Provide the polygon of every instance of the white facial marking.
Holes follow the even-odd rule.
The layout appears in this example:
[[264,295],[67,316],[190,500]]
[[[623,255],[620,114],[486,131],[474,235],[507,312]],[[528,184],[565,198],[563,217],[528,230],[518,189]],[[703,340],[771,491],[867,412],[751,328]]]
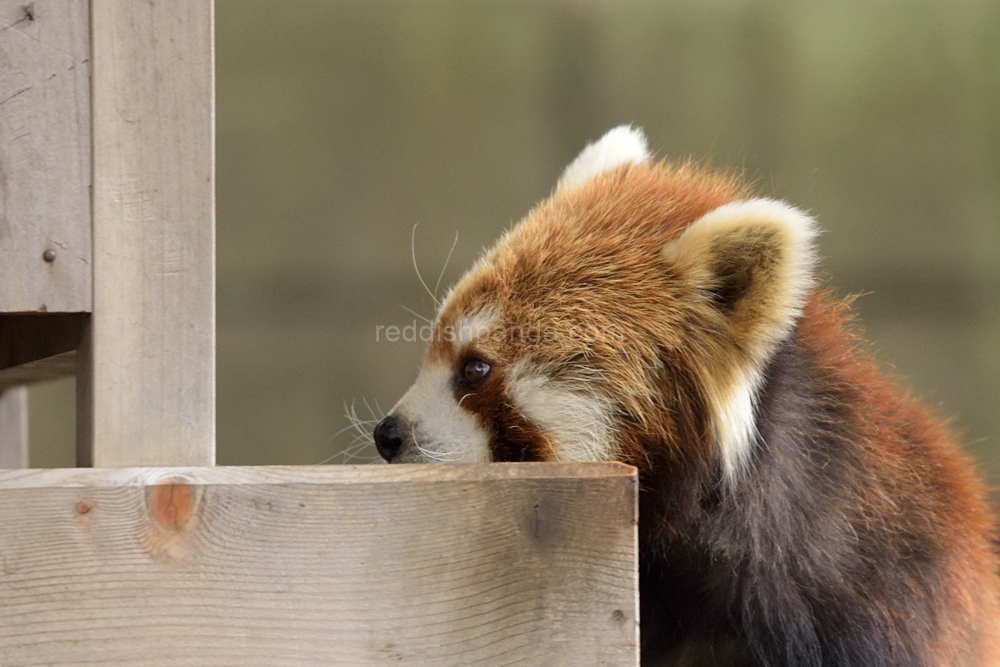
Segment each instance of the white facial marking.
[[423,460],[439,462],[488,462],[490,458],[489,436],[479,425],[473,415],[459,406],[451,389],[451,369],[441,363],[423,367],[416,381],[391,412],[401,417],[410,423],[415,446]]
[[556,186],[557,192],[580,186],[599,174],[627,164],[640,164],[647,161],[650,157],[645,136],[641,130],[627,125],[622,125],[609,131],[600,139],[586,146],[574,161],[565,169]]
[[752,368],[741,374],[734,386],[727,389],[713,391],[711,387],[707,388],[709,408],[712,414],[713,436],[722,461],[724,478],[729,483],[735,483],[745,469],[752,453],[757,434],[755,418],[755,403],[762,375],[756,368]]
[[460,352],[467,346],[483,337],[488,337],[491,333],[493,327],[498,319],[498,314],[492,308],[483,308],[470,314],[459,317],[454,324],[454,331],[451,337],[456,352]]
[[546,376],[535,371],[527,364],[516,364],[511,370],[507,388],[509,397],[523,415],[553,440],[557,461],[603,461],[614,460],[618,454],[608,402],[595,393],[582,389],[571,389],[553,382]]

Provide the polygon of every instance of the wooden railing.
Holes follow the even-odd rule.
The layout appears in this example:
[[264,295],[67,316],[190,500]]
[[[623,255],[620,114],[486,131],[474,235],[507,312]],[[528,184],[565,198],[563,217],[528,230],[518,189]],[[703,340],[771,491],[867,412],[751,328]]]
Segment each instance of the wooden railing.
[[[214,142],[213,15],[209,0],[0,0],[0,393],[0,515],[0,666],[47,665],[617,665],[637,665],[637,483],[634,469],[615,464],[545,464],[454,466],[215,467]],[[23,385],[69,374],[77,375],[77,469],[28,470],[27,401]]]

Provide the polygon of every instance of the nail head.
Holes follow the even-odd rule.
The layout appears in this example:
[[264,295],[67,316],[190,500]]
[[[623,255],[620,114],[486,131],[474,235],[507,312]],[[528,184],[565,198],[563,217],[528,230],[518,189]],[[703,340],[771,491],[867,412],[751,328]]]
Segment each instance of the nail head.
[[56,251],[52,249],[49,249],[44,251],[43,255],[43,259],[47,262],[53,262],[56,258]]

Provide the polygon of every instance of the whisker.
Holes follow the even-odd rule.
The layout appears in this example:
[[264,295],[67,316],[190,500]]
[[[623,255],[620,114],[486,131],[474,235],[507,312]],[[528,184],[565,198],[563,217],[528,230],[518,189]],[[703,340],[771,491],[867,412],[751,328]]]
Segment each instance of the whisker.
[[379,409],[379,413],[376,413],[368,402],[367,399],[363,398],[363,402],[365,403],[365,407],[367,408],[373,419],[372,422],[377,422],[381,419],[380,414],[385,414]]
[[451,456],[452,452],[438,452],[425,448],[421,446],[414,433],[413,438],[414,445],[419,452],[429,459],[436,462],[446,463],[458,461],[460,457]]
[[420,223],[416,223],[413,227],[411,235],[411,255],[414,268],[420,282],[424,288],[431,297],[436,308],[441,307],[434,293],[430,289],[422,277],[417,263],[415,251],[415,235],[417,227]]
[[420,314],[405,306],[406,305],[399,304],[401,308],[402,308],[411,314],[429,324],[433,324],[433,320],[430,319]]
[[363,402],[373,419],[361,419],[357,413],[356,398],[349,403],[344,400],[344,414],[349,423],[343,428],[339,430],[328,439],[327,444],[331,443],[347,432],[351,436],[351,442],[340,450],[322,461],[318,465],[326,464],[335,461],[346,463],[355,461],[368,462],[375,462],[379,458],[371,454],[362,455],[363,450],[374,448],[373,431],[379,420],[378,414],[373,410],[367,400],[362,398]]
[[455,238],[451,247],[446,257],[445,261],[435,285],[434,291],[435,299],[442,279],[444,275],[453,252],[457,244],[458,238],[458,231],[456,230]]

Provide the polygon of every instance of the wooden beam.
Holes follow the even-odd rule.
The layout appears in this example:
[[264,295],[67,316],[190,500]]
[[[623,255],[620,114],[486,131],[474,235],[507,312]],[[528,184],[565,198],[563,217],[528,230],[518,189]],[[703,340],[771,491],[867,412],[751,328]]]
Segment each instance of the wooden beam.
[[0,391],[0,469],[13,469],[28,468],[28,403],[27,388],[22,386]]
[[211,0],[173,0],[169,2],[135,2],[131,0],[91,0],[92,55],[94,315],[80,351],[79,449],[81,462],[102,466],[157,465],[213,465],[215,443],[214,112],[213,7]]
[[112,664],[116,665],[289,667],[386,665],[442,667],[637,664],[637,483],[635,469],[616,464],[435,465],[0,471],[0,564],[0,650],[5,667],[43,665]]
[[90,147],[89,26],[87,0],[0,0],[0,312],[83,312],[91,310]]
[[15,387],[57,379],[75,374],[78,365],[76,351],[70,351],[14,367],[0,370],[0,392]]

